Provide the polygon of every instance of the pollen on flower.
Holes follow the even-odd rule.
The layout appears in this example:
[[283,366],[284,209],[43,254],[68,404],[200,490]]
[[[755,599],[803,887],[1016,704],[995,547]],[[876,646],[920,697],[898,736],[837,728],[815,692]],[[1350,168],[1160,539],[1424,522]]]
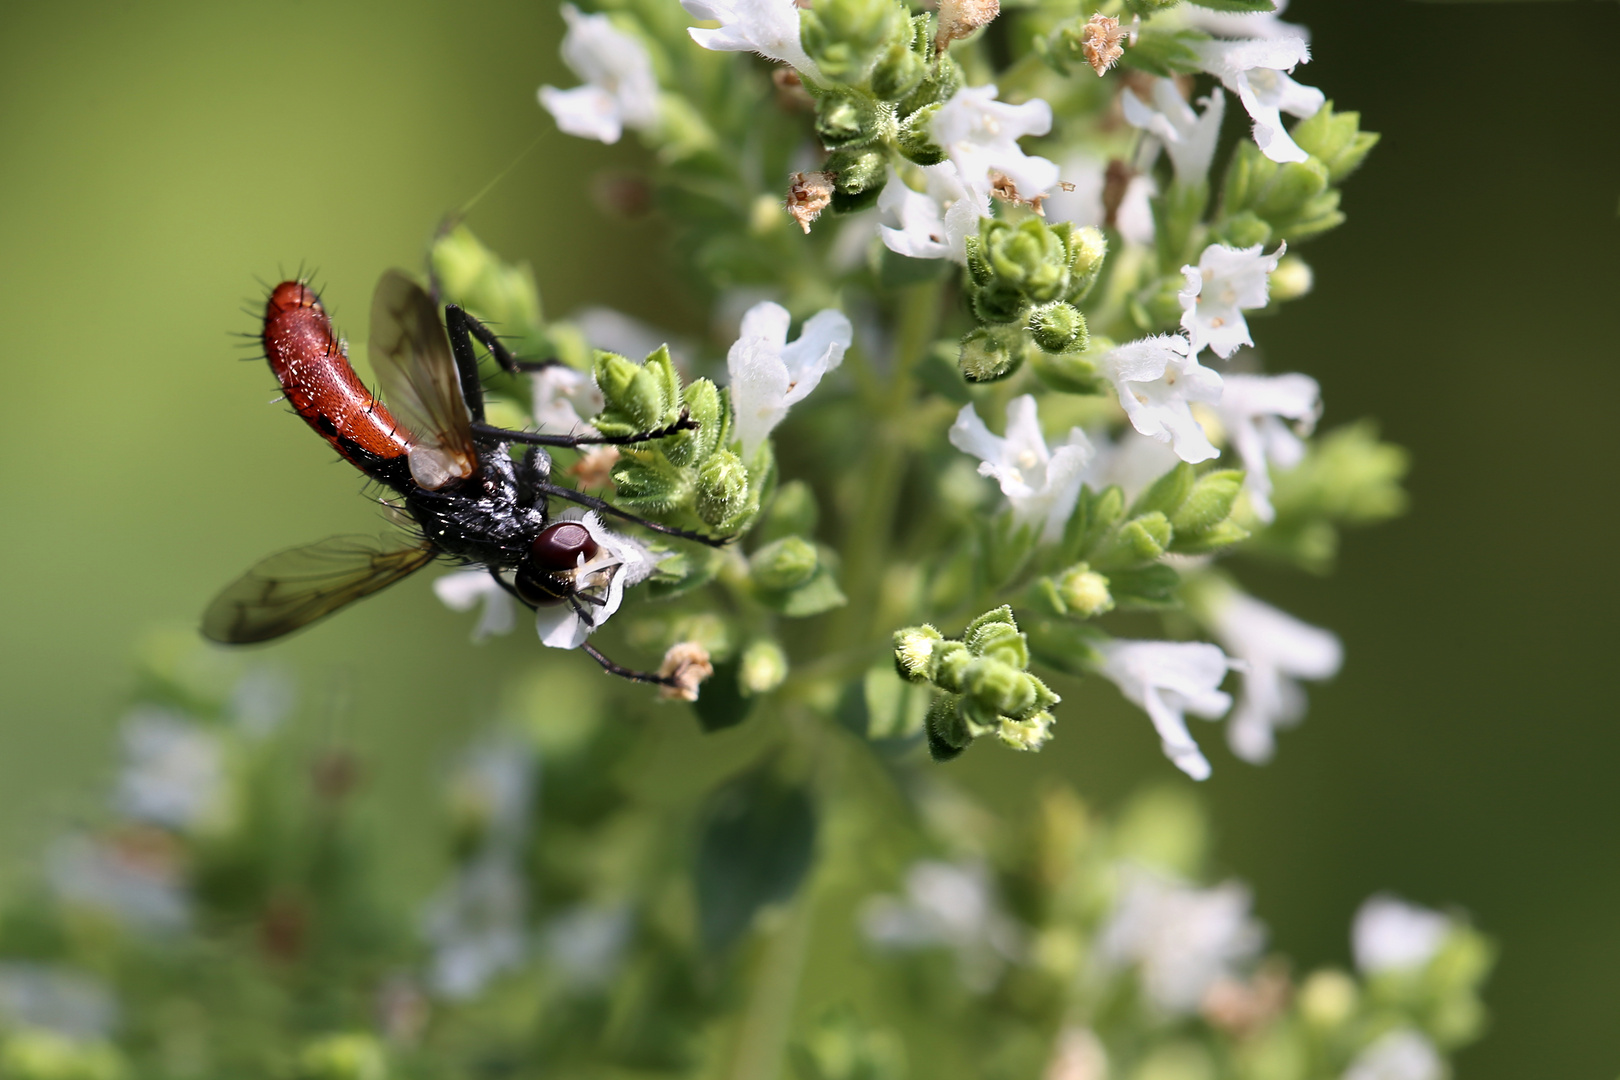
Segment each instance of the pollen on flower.
[[834,174],[829,172],[798,173],[792,174],[788,196],[783,206],[807,235],[811,230],[811,224],[830,203],[834,192]]
[[690,702],[698,699],[700,685],[714,673],[709,651],[697,642],[683,641],[675,644],[667,651],[658,673],[662,679],[671,680],[659,691],[662,697],[669,700],[682,700]]
[[612,485],[611,470],[621,457],[620,452],[616,446],[606,445],[592,448],[566,471],[577,479],[581,488],[605,488]]
[[1000,0],[942,0],[939,10],[938,21],[939,26],[934,42],[936,54],[943,52],[950,42],[961,39],[994,20],[1000,12]]
[[1118,18],[1095,13],[1082,30],[1082,48],[1087,62],[1100,78],[1123,54],[1124,48],[1121,42],[1127,34],[1121,29]]

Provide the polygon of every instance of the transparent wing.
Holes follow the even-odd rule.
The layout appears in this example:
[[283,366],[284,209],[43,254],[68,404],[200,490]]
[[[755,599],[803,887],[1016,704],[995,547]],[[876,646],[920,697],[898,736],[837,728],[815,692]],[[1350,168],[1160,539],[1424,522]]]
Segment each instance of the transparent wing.
[[208,639],[229,644],[246,644],[270,640],[300,629],[403,578],[431,561],[436,552],[431,546],[395,547],[389,541],[363,536],[337,536],[313,544],[291,549],[267,557],[222,591],[209,606],[203,617],[202,632]]
[[425,291],[398,270],[388,270],[378,282],[372,304],[368,354],[386,406],[406,426],[419,446],[411,452],[412,475],[423,488],[436,489],[473,473],[478,459],[472,438],[471,417],[463,395],[458,371],[437,312]]

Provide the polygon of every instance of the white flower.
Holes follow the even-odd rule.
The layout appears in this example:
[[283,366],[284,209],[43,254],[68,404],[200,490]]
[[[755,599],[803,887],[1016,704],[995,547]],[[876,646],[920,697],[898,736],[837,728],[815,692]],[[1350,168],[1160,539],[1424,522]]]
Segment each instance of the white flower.
[[774,60],[789,64],[815,82],[821,82],[823,78],[818,68],[802,47],[800,36],[800,10],[793,0],[682,0],[682,5],[688,13],[699,19],[718,21],[722,25],[717,29],[689,28],[690,37],[701,46],[714,51],[752,51]]
[[848,317],[833,309],[823,309],[805,322],[799,338],[790,344],[787,340],[791,316],[781,305],[768,301],[756,304],[744,314],[737,340],[727,354],[732,406],[744,455],[749,457],[785,417],[790,407],[805,398],[828,372],[839,366],[854,334]]
[[948,161],[923,168],[927,186],[926,193],[914,191],[905,184],[891,166],[888,181],[878,199],[877,205],[882,223],[881,232],[883,243],[897,254],[920,259],[948,258],[965,264],[965,239],[978,232],[980,218],[990,214],[990,199],[987,190],[967,190],[955,165]]
[[529,832],[536,784],[535,754],[527,742],[513,735],[502,734],[483,739],[466,750],[450,777],[449,795],[458,817],[475,822],[485,849],[515,853]]
[[623,904],[610,907],[581,905],[567,909],[548,921],[542,931],[542,947],[550,967],[573,990],[586,993],[606,990],[611,986],[622,965],[633,927],[632,912]]
[[[579,647],[589,635],[619,609],[626,588],[647,578],[654,571],[654,563],[648,551],[634,540],[606,529],[596,514],[575,509],[558,514],[553,521],[577,521],[585,527],[597,545],[597,551],[588,561],[582,553],[572,574],[576,601],[566,601],[540,606],[536,611],[537,632],[543,644],[553,648],[570,649]],[[589,616],[581,618],[580,609]]]
[[1096,492],[1112,485],[1118,485],[1122,490],[1127,505],[1154,482],[1179,463],[1180,459],[1170,445],[1159,440],[1143,436],[1130,428],[1124,428],[1115,439],[1111,439],[1105,430],[1094,431],[1089,436],[1098,453],[1084,479]]
[[[693,350],[689,344],[673,338],[667,330],[605,305],[590,305],[574,312],[568,319],[591,346],[639,361],[662,347],[668,347],[672,358],[680,368]],[[583,415],[594,415],[601,410],[602,397],[588,376],[585,381],[591,395],[588,400],[573,402]]]
[[956,951],[959,975],[969,988],[982,993],[990,988],[1007,960],[1018,955],[1017,927],[997,908],[985,866],[975,862],[951,863],[924,859],[913,864],[907,873],[905,897],[877,896],[865,903],[860,915],[863,932],[870,943],[882,949],[907,950],[946,947]]
[[544,433],[568,435],[596,435],[596,430],[583,419],[582,415],[596,416],[603,408],[604,398],[591,376],[559,362],[547,366],[532,374],[532,416],[537,430]]
[[1218,88],[1199,102],[1205,106],[1201,116],[1184,100],[1173,79],[1157,78],[1153,80],[1152,105],[1144,104],[1129,88],[1123,92],[1122,101],[1125,119],[1132,125],[1145,130],[1157,138],[1171,158],[1177,182],[1196,185],[1207,179],[1224,113],[1224,95]]
[[1222,379],[1217,373],[1199,364],[1187,340],[1179,335],[1160,335],[1119,346],[1103,357],[1099,370],[1114,383],[1121,404],[1137,432],[1171,444],[1182,461],[1195,463],[1215,458],[1219,454],[1189,410],[1192,402],[1216,403],[1221,397]]
[[1098,956],[1107,967],[1136,966],[1144,993],[1159,1009],[1174,1016],[1195,1012],[1209,988],[1258,955],[1264,940],[1264,929],[1250,916],[1250,890],[1234,881],[1205,890],[1165,879],[1138,867],[1126,869],[1123,892],[1097,941]]
[[1142,246],[1152,246],[1155,236],[1155,224],[1153,216],[1152,200],[1158,193],[1157,185],[1152,176],[1145,171],[1129,178],[1115,214],[1115,227],[1127,243]]
[[190,920],[190,903],[173,853],[140,841],[121,843],[117,837],[95,838],[79,835],[62,839],[52,847],[48,859],[48,879],[55,894],[67,904],[104,913],[137,930],[162,933],[182,930]]
[[1046,134],[1052,126],[1052,110],[1048,103],[1038,98],[1016,105],[996,101],[997,87],[991,85],[961,88],[936,112],[929,126],[935,140],[956,166],[963,183],[969,190],[989,192],[992,182],[991,173],[1001,173],[1015,184],[1021,197],[1027,200],[1043,194],[1058,185],[1059,171],[1055,163],[1045,158],[1026,155],[1016,142],[1020,137]]
[[1061,176],[1070,184],[1052,191],[1044,201],[1043,208],[1049,221],[1067,221],[1076,225],[1101,227],[1104,223],[1104,210],[1103,197],[1106,180],[1106,159],[1083,149],[1077,149],[1065,158],[1060,168]]
[[1184,713],[1190,712],[1207,719],[1218,719],[1230,709],[1233,699],[1219,687],[1232,663],[1219,647],[1208,643],[1145,641],[1113,639],[1096,646],[1102,660],[1099,672],[1117,685],[1124,696],[1147,712],[1160,738],[1163,751],[1176,766],[1195,780],[1207,779],[1212,769],[1187,729]]
[[1245,483],[1255,515],[1263,522],[1272,523],[1276,514],[1269,498],[1273,489],[1271,469],[1285,471],[1299,465],[1307,449],[1299,434],[1283,420],[1291,420],[1308,436],[1322,410],[1318,383],[1304,374],[1268,376],[1238,374],[1225,377],[1221,400],[1214,409],[1245,469]]
[[1263,255],[1261,244],[1240,250],[1223,244],[1210,244],[1204,251],[1197,266],[1187,265],[1182,268],[1186,285],[1177,295],[1184,312],[1180,323],[1189,338],[1194,355],[1207,346],[1223,359],[1229,358],[1240,346],[1253,344],[1242,310],[1266,307],[1269,296],[1269,274],[1275,270],[1287,246],[1281,243],[1271,255]]
[[48,1030],[72,1039],[83,1040],[102,1038],[110,1034],[117,1021],[117,1003],[107,985],[100,980],[62,966],[23,961],[0,962],[0,1027],[14,1029],[19,1027]]
[[1082,430],[1072,428],[1067,442],[1050,451],[1042,436],[1034,396],[1026,394],[1012,400],[1007,406],[1005,437],[994,436],[970,405],[963,406],[949,432],[951,445],[981,460],[979,474],[996,479],[1010,503],[1016,520],[1039,527],[1042,541],[1051,542],[1060,538],[1077,501],[1083,475],[1095,452]]
[[567,64],[586,84],[568,91],[542,85],[538,100],[553,115],[561,131],[607,143],[617,142],[625,125],[637,129],[651,127],[658,119],[658,88],[649,55],[639,40],[615,27],[606,14],[583,15],[569,3],[560,7],[568,26],[559,51]]
[[1188,4],[1179,6],[1176,12],[1185,24],[1213,35],[1231,38],[1269,38],[1294,37],[1309,40],[1309,30],[1303,26],[1282,21],[1281,16],[1288,6],[1288,0],[1275,0],[1274,11],[1244,13],[1215,11]]
[[529,948],[525,922],[527,892],[523,877],[509,859],[502,856],[478,859],[467,866],[431,901],[424,917],[423,934],[433,949],[428,980],[434,991],[445,998],[463,1000],[476,995],[496,974],[522,966]]
[[1367,976],[1396,971],[1414,971],[1426,967],[1440,949],[1451,928],[1451,921],[1441,913],[1402,901],[1385,893],[1369,898],[1356,913],[1352,931],[1353,952],[1358,968]]
[[228,794],[225,750],[218,735],[174,713],[150,707],[135,710],[122,724],[124,764],[119,774],[115,799],[118,811],[127,818],[182,831],[219,822],[227,812]]
[[1199,42],[1195,46],[1204,70],[1220,79],[1227,89],[1236,94],[1253,121],[1253,139],[1264,155],[1276,162],[1304,162],[1308,156],[1283,128],[1280,113],[1285,111],[1300,118],[1314,116],[1326,99],[1320,90],[1295,82],[1288,74],[1299,64],[1309,61],[1309,49],[1303,37],[1288,37],[1265,39]]
[[1358,1055],[1344,1074],[1342,1080],[1443,1080],[1446,1075],[1445,1065],[1432,1043],[1422,1033],[1410,1028],[1401,1028],[1386,1034]]
[[511,597],[499,584],[486,569],[469,567],[454,571],[433,581],[434,593],[452,611],[467,612],[482,601],[483,610],[472,634],[472,640],[478,643],[489,636],[510,633],[515,624],[514,604]]
[[1296,724],[1304,716],[1306,701],[1299,679],[1328,679],[1337,673],[1343,660],[1340,640],[1330,632],[1305,623],[1238,590],[1226,588],[1213,598],[1205,615],[1214,636],[1230,656],[1241,662],[1242,689],[1227,728],[1228,743],[1237,756],[1256,765],[1270,760],[1275,750],[1274,729]]

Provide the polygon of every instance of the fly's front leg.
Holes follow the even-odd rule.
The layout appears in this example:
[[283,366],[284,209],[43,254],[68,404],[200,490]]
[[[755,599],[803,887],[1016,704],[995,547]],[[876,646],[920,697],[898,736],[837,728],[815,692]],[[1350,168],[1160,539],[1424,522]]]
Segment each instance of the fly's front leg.
[[715,537],[696,532],[667,525],[624,511],[601,499],[587,495],[570,488],[546,482],[539,487],[540,494],[555,496],[632,522],[653,531],[694,541],[716,548],[722,548],[733,542],[737,536]]
[[630,445],[657,440],[682,431],[699,429],[700,424],[683,408],[681,416],[674,422],[652,430],[620,436],[592,435],[556,435],[499,428],[483,423],[476,418],[472,428],[475,434],[485,438],[537,446],[553,446],[571,448],[587,445]]

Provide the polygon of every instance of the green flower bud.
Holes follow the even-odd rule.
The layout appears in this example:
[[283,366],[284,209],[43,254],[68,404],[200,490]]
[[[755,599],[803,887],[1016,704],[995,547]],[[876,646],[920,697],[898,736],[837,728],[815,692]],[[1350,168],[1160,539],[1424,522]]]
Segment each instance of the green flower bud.
[[1271,226],[1251,211],[1244,211],[1220,222],[1218,234],[1223,241],[1233,247],[1248,247],[1258,244],[1269,243],[1273,235]]
[[103,1043],[75,1040],[45,1029],[22,1028],[6,1037],[0,1055],[0,1075],[9,1080],[121,1080],[128,1071],[122,1058],[114,1048]]
[[881,149],[868,146],[864,148],[841,150],[830,155],[822,170],[833,174],[834,193],[831,207],[836,211],[847,212],[873,204],[887,181],[887,154]]
[[948,761],[959,755],[971,742],[973,737],[961,713],[959,699],[953,695],[937,695],[931,705],[925,721],[925,729],[931,757],[938,762]]
[[999,715],[1016,716],[1026,714],[1033,709],[1036,698],[1034,686],[1027,673],[1008,663],[989,657],[981,657],[972,661],[964,670],[963,679],[969,697],[987,712]]
[[436,238],[429,258],[444,293],[488,321],[505,328],[539,329],[543,322],[539,296],[532,272],[526,264],[507,265],[463,224]]
[[864,80],[868,70],[891,42],[909,43],[911,25],[903,10],[892,0],[821,0],[816,6],[800,12],[800,39],[803,47],[828,79],[848,85]]
[[1047,386],[1065,393],[1092,395],[1106,392],[1107,384],[1098,377],[1097,362],[1114,347],[1110,338],[1089,338],[1088,343],[1085,348],[1058,353],[1051,353],[1041,349],[1030,350],[1028,358],[1035,373]]
[[[927,51],[918,51],[914,40],[896,39],[881,56],[872,71],[870,83],[873,94],[882,100],[895,101],[905,97],[919,85],[928,72]],[[919,18],[926,24],[926,15],[912,19],[913,28]]]
[[1244,474],[1241,470],[1216,470],[1199,477],[1179,507],[1169,514],[1171,524],[1177,535],[1203,533],[1229,518],[1236,499],[1243,486]]
[[1113,608],[1114,602],[1110,592],[1110,583],[1107,577],[1090,569],[1087,563],[1082,562],[1072,566],[1056,578],[1055,583],[1057,596],[1062,602],[1068,613],[1083,618],[1090,618],[1105,613]]
[[985,219],[981,224],[982,254],[998,282],[1016,289],[1032,301],[1043,302],[1059,298],[1067,292],[1069,252],[1062,236],[1038,218],[1030,217],[1014,225],[994,219]]
[[1081,352],[1089,346],[1089,335],[1085,318],[1076,308],[1062,300],[1034,307],[1030,313],[1028,327],[1035,344],[1048,353]]
[[611,421],[620,421],[638,430],[650,429],[663,423],[667,412],[674,403],[667,396],[668,382],[659,366],[652,363],[639,364],[619,355],[598,350],[595,359],[593,376],[604,397],[603,416]]
[[672,463],[683,466],[696,464],[706,460],[716,447],[722,434],[722,405],[720,392],[713,382],[707,379],[698,379],[684,388],[684,403],[690,415],[700,426],[695,430],[679,432],[660,441],[659,448]]
[[[949,53],[942,53],[937,56],[929,67],[928,73],[913,91],[899,102],[897,109],[898,115],[908,115],[929,104],[948,100],[966,81],[961,67]],[[929,53],[934,52],[931,42],[927,46]]]
[[718,450],[705,461],[698,474],[695,502],[697,512],[702,521],[723,531],[748,509],[750,487],[746,468],[740,458],[731,450]]
[[890,133],[894,123],[892,109],[865,94],[853,91],[834,91],[822,96],[818,103],[816,129],[827,149],[834,150],[863,146]]
[[1310,1028],[1327,1034],[1339,1028],[1351,1019],[1357,1008],[1359,993],[1355,979],[1340,971],[1328,969],[1313,972],[1300,987],[1297,1000],[1301,1017]]
[[1100,546],[1093,559],[1094,564],[1103,569],[1125,568],[1156,560],[1163,555],[1171,543],[1173,532],[1166,515],[1156,511],[1128,521]]
[[297,1080],[386,1080],[388,1071],[383,1049],[379,1041],[369,1034],[352,1033],[326,1036],[307,1043],[298,1057]]
[[779,643],[768,639],[756,639],[745,648],[739,660],[738,686],[744,696],[762,695],[776,689],[785,680],[789,667],[787,655]]
[[672,464],[657,451],[644,451],[635,455],[625,454],[611,472],[619,502],[626,507],[653,513],[669,512],[685,503],[691,492],[692,483],[690,473]]
[[1362,163],[1367,154],[1380,139],[1379,134],[1359,131],[1359,112],[1335,113],[1332,102],[1328,101],[1312,116],[1295,126],[1292,135],[1297,145],[1326,166],[1330,183],[1339,184]]
[[1014,749],[1024,751],[1038,751],[1050,740],[1055,719],[1051,713],[1043,710],[1035,712],[1026,719],[1016,720],[1009,718],[1002,719],[998,727],[997,736],[1006,745]]
[[936,646],[944,640],[942,634],[931,625],[904,628],[895,632],[893,638],[896,671],[902,678],[915,683],[927,682],[933,653]]
[[1182,0],[1125,0],[1125,10],[1131,14],[1147,17],[1159,11],[1168,9],[1177,6]]
[[952,693],[960,693],[964,688],[963,676],[967,667],[975,658],[965,644],[953,641],[943,641],[934,647],[929,658],[929,678],[937,686]]
[[749,557],[750,577],[759,588],[769,591],[784,591],[803,584],[813,576],[818,566],[818,554],[814,545],[801,537],[789,536],[766,545]]
[[1012,374],[1021,366],[1028,352],[1027,338],[1022,328],[980,328],[968,333],[963,339],[957,361],[963,375],[969,382],[980,383],[996,381]]
[[1023,635],[1013,623],[996,621],[972,628],[964,635],[964,643],[973,655],[993,659],[1013,666],[1021,670],[1027,667],[1029,659],[1028,650]]
[[899,126],[896,137],[896,146],[905,157],[919,165],[928,166],[938,164],[946,159],[945,151],[935,142],[931,130],[932,120],[942,105],[938,103],[931,103],[906,116]]
[[1192,466],[1179,461],[1140,493],[1129,510],[1131,517],[1157,511],[1169,517],[1179,509],[1193,489],[1197,481],[1197,475]]
[[1107,253],[1107,237],[1097,228],[1090,226],[1069,229],[1065,244],[1068,254],[1069,289],[1066,298],[1072,303],[1077,303],[1084,299],[1099,278],[1105,262]]
[[1279,262],[1277,268],[1270,276],[1270,299],[1275,302],[1285,302],[1302,297],[1310,292],[1314,284],[1314,275],[1312,269],[1303,259],[1293,254],[1286,254]]

